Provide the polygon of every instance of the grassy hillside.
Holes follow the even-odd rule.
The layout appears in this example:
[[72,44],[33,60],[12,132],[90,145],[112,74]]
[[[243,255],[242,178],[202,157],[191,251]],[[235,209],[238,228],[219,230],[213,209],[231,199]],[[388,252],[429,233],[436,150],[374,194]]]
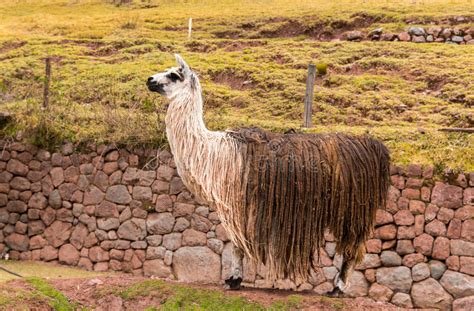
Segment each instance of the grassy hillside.
[[[293,2],[264,0],[258,1],[136,1],[132,4],[118,7],[104,1],[0,1],[0,110],[14,113],[14,121],[1,130],[4,136],[21,136],[47,146],[66,140],[77,142],[114,142],[120,144],[166,144],[161,121],[166,104],[162,98],[147,91],[144,82],[149,75],[174,65],[172,53],[179,52],[200,75],[204,90],[207,126],[214,130],[253,125],[279,131],[301,127],[307,64],[311,62],[328,64],[328,75],[318,79],[315,89],[313,128],[308,132],[339,131],[358,134],[369,133],[383,140],[391,150],[394,161],[400,165],[412,162],[433,164],[440,169],[446,167],[474,171],[474,135],[438,132],[439,127],[474,127],[474,45],[424,44],[393,42],[361,42],[325,41],[326,36],[337,37],[346,30],[370,30],[381,26],[386,31],[401,32],[410,25],[435,22],[445,26],[458,16],[474,17],[471,0],[447,1],[336,1],[318,1],[302,0]],[[53,56],[53,73],[49,109],[41,109],[45,56]],[[191,16],[194,22],[193,40],[187,40],[187,20]],[[458,19],[456,27],[474,26]]]

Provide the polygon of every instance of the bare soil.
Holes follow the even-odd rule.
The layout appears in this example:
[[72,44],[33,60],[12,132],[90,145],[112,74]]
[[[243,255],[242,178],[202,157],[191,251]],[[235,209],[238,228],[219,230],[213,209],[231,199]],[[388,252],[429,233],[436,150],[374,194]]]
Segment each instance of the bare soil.
[[[166,300],[168,293],[152,292],[137,299],[124,300],[119,296],[119,292],[137,283],[148,280],[148,278],[125,274],[118,276],[107,276],[84,279],[83,278],[48,280],[50,284],[65,295],[69,301],[76,303],[78,307],[85,307],[97,310],[143,310],[149,307],[158,307]],[[172,281],[166,281],[172,284],[178,284],[200,289],[204,289],[222,292],[227,296],[241,297],[269,308],[275,301],[285,301],[292,295],[297,295],[301,297],[298,310],[348,310],[352,311],[375,310],[405,310],[388,303],[376,302],[367,297],[351,298],[332,298],[316,295],[311,292],[299,292],[271,289],[243,288],[238,291],[226,291],[219,285],[185,284]],[[52,310],[46,301],[34,301],[29,299],[22,304],[38,310]],[[8,287],[27,290],[31,287],[22,280],[8,281]]]
[[27,42],[25,41],[18,41],[16,42],[6,42],[1,46],[0,47],[0,54],[6,53],[10,51],[21,47],[27,44]]
[[254,84],[252,80],[245,74],[241,76],[229,70],[225,70],[216,73],[212,75],[213,82],[220,84],[225,85],[233,89],[238,90],[244,90],[254,88]]

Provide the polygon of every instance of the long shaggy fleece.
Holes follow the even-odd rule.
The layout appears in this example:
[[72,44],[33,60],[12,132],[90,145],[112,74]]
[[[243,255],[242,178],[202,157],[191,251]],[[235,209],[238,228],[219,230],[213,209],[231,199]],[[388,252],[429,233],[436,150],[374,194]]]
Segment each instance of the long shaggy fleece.
[[168,138],[178,171],[186,186],[195,194],[204,199],[217,210],[221,221],[232,242],[244,252],[249,259],[266,264],[269,278],[276,279],[285,277],[307,279],[315,256],[322,245],[326,228],[334,234],[337,244],[337,251],[346,261],[361,260],[363,244],[373,227],[376,209],[385,203],[389,173],[389,153],[382,143],[367,137],[352,137],[340,134],[309,135],[305,134],[275,134],[252,128],[228,132],[209,131],[205,126],[203,120],[201,89],[198,78],[193,76],[193,85],[188,89],[178,92],[172,96],[165,121]]
[[367,239],[373,227],[376,209],[385,203],[389,174],[389,152],[379,141],[366,137],[355,137],[339,134],[275,134],[252,128],[228,134],[240,142],[246,168],[242,172],[242,186],[245,190],[239,215],[240,225],[253,257],[267,265],[272,277],[277,278],[285,277],[306,279],[315,255],[324,242],[324,230],[328,229],[336,238],[337,252],[343,255],[346,261],[354,260],[358,263],[362,258],[362,245]]

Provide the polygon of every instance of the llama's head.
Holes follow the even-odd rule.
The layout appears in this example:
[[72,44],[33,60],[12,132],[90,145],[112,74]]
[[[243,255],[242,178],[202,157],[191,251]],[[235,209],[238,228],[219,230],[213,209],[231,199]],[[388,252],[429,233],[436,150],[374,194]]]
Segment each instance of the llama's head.
[[175,55],[176,60],[179,66],[171,68],[163,72],[161,72],[149,77],[147,81],[147,86],[151,92],[157,92],[164,96],[168,98],[172,98],[176,95],[181,92],[190,90],[194,89],[197,83],[197,78],[194,72],[190,68],[180,55],[176,54]]

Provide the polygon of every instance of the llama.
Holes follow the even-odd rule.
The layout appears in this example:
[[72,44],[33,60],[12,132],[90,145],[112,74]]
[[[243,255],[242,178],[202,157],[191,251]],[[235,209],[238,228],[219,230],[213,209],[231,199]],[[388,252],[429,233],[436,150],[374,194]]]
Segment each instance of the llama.
[[193,194],[203,199],[216,209],[222,224],[233,244],[231,275],[225,282],[229,289],[239,289],[242,278],[242,259],[244,255],[251,261],[264,264],[268,273],[267,278],[274,280],[284,278],[303,281],[308,279],[311,269],[318,264],[319,250],[323,247],[325,230],[333,233],[336,243],[336,252],[342,256],[342,266],[334,281],[334,295],[343,293],[354,265],[361,261],[364,253],[364,244],[373,229],[376,209],[385,204],[389,175],[389,153],[383,143],[365,136],[355,137],[336,133],[328,134],[272,133],[256,128],[246,128],[233,131],[211,131],[207,129],[203,120],[203,104],[201,88],[198,77],[180,56],[175,54],[179,66],[148,78],[147,85],[150,91],[157,92],[168,98],[170,103],[165,118],[167,138],[179,173],[184,183]]

